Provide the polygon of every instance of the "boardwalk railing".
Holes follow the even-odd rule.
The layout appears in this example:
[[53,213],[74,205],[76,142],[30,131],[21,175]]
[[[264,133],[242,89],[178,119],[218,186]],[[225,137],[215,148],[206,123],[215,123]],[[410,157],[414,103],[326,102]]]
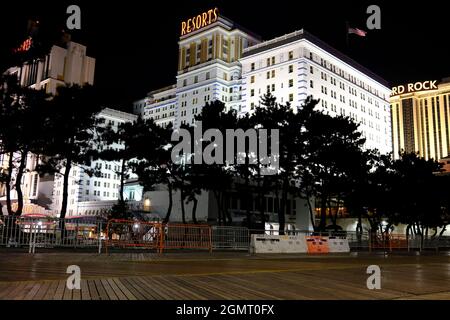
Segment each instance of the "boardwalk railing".
[[[153,222],[130,220],[112,220],[108,221],[95,217],[84,217],[60,219],[41,215],[25,215],[20,217],[12,216],[0,216],[0,247],[13,248],[24,248],[33,253],[39,248],[58,248],[91,249],[101,252],[103,248],[116,248],[129,250],[136,249],[153,249],[160,253],[166,249],[234,250],[249,250],[251,235],[256,234],[278,235],[278,230],[254,230],[237,226],[222,226],[175,224],[163,224],[159,222]],[[332,237],[346,238],[352,251],[374,251],[381,250],[385,251],[404,250],[441,250],[450,249],[450,237],[441,236],[423,239],[419,236],[410,235],[408,239],[403,235],[372,235],[368,233],[358,234],[354,232],[337,231],[317,232],[301,230],[288,230],[285,235]]]
[[35,252],[36,248],[58,248],[62,247],[73,248],[100,248],[102,238],[104,235],[102,231],[104,226],[103,220],[90,218],[82,219],[75,219],[71,218],[61,219],[49,217],[42,215],[40,216],[4,216],[0,217],[0,246],[12,248],[21,248],[28,247],[30,252]]

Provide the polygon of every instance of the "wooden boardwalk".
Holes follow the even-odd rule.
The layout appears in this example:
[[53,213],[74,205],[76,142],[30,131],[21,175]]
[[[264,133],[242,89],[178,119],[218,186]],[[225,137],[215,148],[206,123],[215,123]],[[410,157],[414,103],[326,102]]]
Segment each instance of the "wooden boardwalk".
[[[383,259],[379,260],[382,270],[382,290],[368,290],[366,286],[366,267],[378,259],[356,259],[348,257],[326,258],[294,258],[288,259],[271,257],[255,259],[239,257],[235,258],[227,257],[214,259],[209,256],[174,259],[146,259],[138,256],[134,257],[76,256],[71,259],[65,256],[54,255],[52,261],[34,261],[34,268],[39,272],[33,273],[25,280],[22,274],[29,266],[26,262],[35,260],[26,255],[15,261],[0,260],[0,271],[4,275],[0,284],[0,299],[7,300],[208,300],[212,299],[227,300],[256,300],[303,299],[307,300],[328,299],[450,299],[450,261],[448,257],[418,259],[414,257],[401,258],[390,260]],[[66,285],[67,275],[63,267],[69,264],[80,264],[82,272],[81,290],[69,290]],[[104,268],[99,270],[98,262],[103,262]],[[222,267],[217,271],[217,263]]]

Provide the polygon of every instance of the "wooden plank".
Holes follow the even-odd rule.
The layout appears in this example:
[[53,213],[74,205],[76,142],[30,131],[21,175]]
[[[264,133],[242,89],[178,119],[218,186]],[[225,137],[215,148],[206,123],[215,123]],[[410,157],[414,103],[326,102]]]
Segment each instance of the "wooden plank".
[[160,290],[161,289],[156,287],[151,283],[145,281],[144,277],[135,277],[136,280],[140,285],[142,287],[153,296],[153,299],[157,300],[170,299],[165,292],[164,289]]
[[106,279],[111,288],[119,300],[127,300],[127,298],[126,296],[120,289],[117,285],[112,278],[107,278],[109,279]]
[[[85,280],[87,281],[88,291],[89,295],[91,300],[100,300],[100,297],[97,290],[96,285],[94,281],[95,280]],[[86,296],[87,298],[87,295]]]
[[120,280],[123,284],[133,295],[137,300],[146,300],[147,298],[134,282],[129,278],[121,278]]
[[59,282],[58,280],[58,285],[53,297],[53,300],[62,300],[64,295],[64,290],[66,286],[66,281],[64,280],[60,280]]
[[165,278],[168,284],[171,288],[175,288],[176,290],[180,292],[184,292],[185,296],[189,299],[193,299],[198,300],[205,299],[204,297],[200,295],[188,285],[178,279],[180,278],[176,276],[170,276]]
[[38,283],[40,282],[34,284],[34,285],[26,295],[24,298],[24,300],[32,300],[33,298],[37,293],[42,285],[42,283]]
[[95,282],[96,288],[100,298],[100,300],[108,300],[110,299],[106,292],[105,288],[104,288],[102,283],[100,279],[96,279]]
[[25,298],[25,297],[33,287],[36,284],[33,282],[27,282],[24,288],[18,292],[17,293],[13,299],[14,300],[21,300]]
[[[72,291],[72,300],[81,300],[81,289],[74,289]],[[81,288],[81,282],[80,284],[80,288]]]
[[17,282],[4,282],[6,283],[2,283],[0,287],[0,300],[3,300],[8,294],[11,291],[18,285]]
[[87,280],[83,279],[81,281],[81,299],[84,300],[91,300],[91,298],[88,285]]
[[26,282],[16,282],[15,285],[15,287],[11,288],[12,290],[6,294],[3,298],[5,300],[11,300],[26,286]]
[[134,278],[127,278],[127,281],[131,283],[134,288],[141,294],[144,296],[144,299],[149,300],[153,300],[157,299],[158,295],[152,289],[148,288],[145,284],[140,281],[139,281],[137,277],[132,277]]
[[50,282],[46,281],[45,281],[40,288],[40,289],[37,293],[33,298],[33,300],[42,300],[44,297],[46,293],[50,286]]
[[121,290],[128,300],[137,300],[136,298],[131,291],[127,289],[127,287],[123,284],[119,278],[113,278],[112,280],[114,281],[117,286]]
[[46,293],[43,298],[45,300],[52,300],[57,289],[59,281],[52,281]]
[[104,289],[107,295],[110,300],[118,300],[118,298],[114,291],[111,287],[107,280],[105,279],[101,279],[100,282]]
[[154,287],[157,292],[161,294],[162,298],[168,300],[181,300],[185,299],[185,296],[184,296],[179,292],[174,289],[173,289],[166,285],[164,278],[161,276],[153,276],[151,277],[144,277],[141,279],[145,282],[147,282],[150,287]]

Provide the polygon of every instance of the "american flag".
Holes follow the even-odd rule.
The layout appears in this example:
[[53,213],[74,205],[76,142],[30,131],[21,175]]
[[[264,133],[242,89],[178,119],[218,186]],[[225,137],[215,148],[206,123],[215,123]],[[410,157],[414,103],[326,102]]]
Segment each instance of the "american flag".
[[351,34],[355,34],[362,37],[365,37],[367,32],[357,28],[348,28],[348,33]]

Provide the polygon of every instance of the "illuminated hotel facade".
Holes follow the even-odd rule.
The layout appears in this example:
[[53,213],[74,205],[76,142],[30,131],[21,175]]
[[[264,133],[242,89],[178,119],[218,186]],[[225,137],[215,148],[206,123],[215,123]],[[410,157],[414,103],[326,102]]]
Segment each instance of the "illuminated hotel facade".
[[256,35],[246,30],[215,12],[216,18],[211,21],[207,20],[188,31],[185,24],[192,25],[195,20],[202,22],[203,13],[182,23],[179,43],[178,70],[175,84],[149,93],[145,100],[145,107],[141,109],[142,99],[135,103],[134,110],[145,118],[153,118],[157,124],[164,126],[171,122],[176,128],[183,124],[193,124],[195,115],[199,114],[206,103],[216,100],[224,101],[226,110],[235,109],[239,115],[252,112],[259,103],[261,96],[270,91],[280,103],[290,102],[295,112],[309,95],[321,100],[317,107],[333,116],[340,115],[349,116],[360,125],[360,130],[366,138],[366,148],[375,148],[384,153],[392,153],[391,118],[389,100],[391,91],[385,81],[367,69],[304,30],[298,31],[264,42]]
[[401,152],[405,152],[409,153],[414,152],[427,159],[432,159],[439,160],[448,156],[450,151],[450,133],[449,129],[450,113],[450,78],[446,78],[439,82],[434,80],[407,84],[393,88],[392,95],[390,99],[392,111],[392,126],[393,148],[394,158],[398,159]]

